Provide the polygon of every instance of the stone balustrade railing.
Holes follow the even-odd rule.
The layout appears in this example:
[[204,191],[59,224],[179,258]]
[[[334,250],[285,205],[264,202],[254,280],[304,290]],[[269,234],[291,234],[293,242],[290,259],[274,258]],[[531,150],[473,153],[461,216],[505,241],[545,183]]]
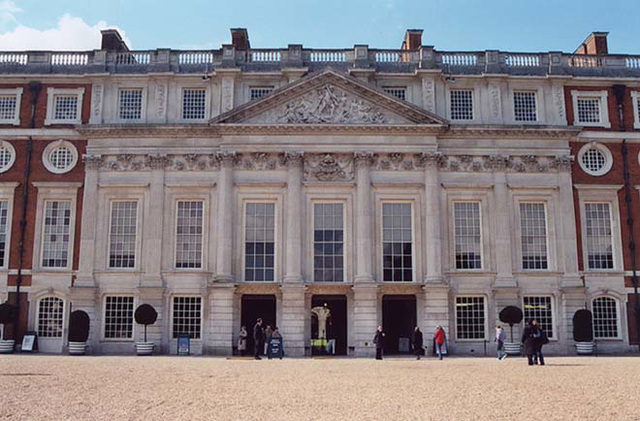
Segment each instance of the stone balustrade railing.
[[239,67],[249,71],[266,67],[270,69],[333,65],[355,68],[367,68],[382,71],[414,71],[418,69],[441,69],[444,73],[457,74],[512,74],[602,76],[640,77],[640,56],[620,55],[575,55],[558,52],[538,53],[516,53],[493,50],[470,52],[454,52],[436,51],[433,47],[425,46],[417,50],[401,50],[371,49],[366,45],[357,45],[350,49],[309,49],[293,43],[288,48],[272,49],[251,49],[247,51],[239,51],[229,44],[218,50],[191,51],[163,49],[144,51],[110,52],[99,50],[75,52],[28,51],[24,52],[0,52],[0,72],[5,74],[88,73],[108,72],[117,73],[149,73],[164,72],[187,73],[209,73],[216,69],[233,68]]

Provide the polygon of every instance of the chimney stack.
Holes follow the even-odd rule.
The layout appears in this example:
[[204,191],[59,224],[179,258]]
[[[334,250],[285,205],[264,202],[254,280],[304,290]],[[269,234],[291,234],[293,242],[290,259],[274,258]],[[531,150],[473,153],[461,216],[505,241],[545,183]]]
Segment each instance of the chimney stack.
[[104,50],[112,52],[118,52],[129,51],[128,47],[117,30],[115,29],[108,29],[104,30],[101,30],[102,37],[101,46],[101,50]]
[[233,45],[236,51],[245,51],[250,49],[250,45],[248,36],[248,32],[246,28],[231,28],[232,41],[232,45]]
[[607,40],[608,32],[592,32],[584,41],[574,52],[574,54],[589,55],[608,55],[608,49]]
[[405,35],[405,37],[401,49],[404,50],[418,50],[422,45],[422,36],[423,30],[419,29],[407,29]]

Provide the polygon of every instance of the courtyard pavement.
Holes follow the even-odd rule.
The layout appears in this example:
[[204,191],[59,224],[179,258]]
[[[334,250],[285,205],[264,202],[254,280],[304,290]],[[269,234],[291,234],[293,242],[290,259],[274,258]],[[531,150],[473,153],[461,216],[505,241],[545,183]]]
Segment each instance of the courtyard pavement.
[[410,359],[333,359],[229,360],[222,358],[162,356],[146,357],[113,356],[85,357],[32,355],[2,355],[0,359],[0,420],[439,420],[640,420],[640,357],[549,357],[546,366],[527,366],[526,359],[510,357],[500,363],[492,358],[452,358],[441,361],[429,358],[418,361]]

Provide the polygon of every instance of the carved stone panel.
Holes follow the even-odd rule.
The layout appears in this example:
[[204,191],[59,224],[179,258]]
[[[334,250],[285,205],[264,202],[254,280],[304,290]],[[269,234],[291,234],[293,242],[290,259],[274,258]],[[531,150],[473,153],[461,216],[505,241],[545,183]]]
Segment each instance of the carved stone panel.
[[355,172],[354,160],[353,155],[343,154],[334,154],[329,153],[325,154],[305,154],[304,163],[304,177],[305,181],[350,181],[354,180]]

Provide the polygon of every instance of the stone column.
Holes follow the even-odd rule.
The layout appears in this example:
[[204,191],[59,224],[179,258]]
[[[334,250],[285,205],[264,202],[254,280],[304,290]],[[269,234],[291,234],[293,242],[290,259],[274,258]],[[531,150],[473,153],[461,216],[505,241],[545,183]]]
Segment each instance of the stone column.
[[84,157],[85,167],[85,178],[83,194],[83,201],[81,225],[81,232],[79,254],[79,265],[78,276],[74,283],[75,287],[92,287],[95,285],[93,276],[95,249],[95,242],[97,219],[98,195],[98,171],[103,162],[102,156],[87,155]]
[[426,250],[427,254],[426,265],[426,274],[425,283],[444,283],[442,268],[441,205],[441,188],[438,169],[438,165],[443,156],[438,153],[426,153],[421,155],[421,159],[425,166],[425,183],[426,205]]
[[497,275],[495,285],[497,287],[516,287],[517,283],[513,276],[512,257],[511,230],[510,221],[511,205],[509,197],[506,174],[503,166],[499,165],[494,176],[495,218],[495,232]]
[[283,159],[288,169],[287,174],[287,194],[286,198],[287,202],[286,217],[286,261],[284,282],[302,282],[302,276],[301,269],[302,261],[302,234],[301,230],[302,218],[302,205],[303,201],[302,188],[302,169],[303,157],[302,153],[294,152],[285,152]]
[[144,246],[144,272],[141,278],[141,286],[146,287],[156,287],[162,285],[161,273],[162,267],[163,222],[164,200],[164,170],[167,163],[167,158],[165,155],[149,156],[149,164],[152,170],[149,191],[148,215],[144,224],[143,242]]
[[284,338],[284,347],[285,351],[288,356],[305,356],[305,320],[310,317],[310,313],[305,304],[305,287],[302,283],[297,284],[285,284],[280,287],[282,295],[282,303],[281,320],[279,326]]
[[355,282],[373,282],[373,246],[374,242],[373,233],[373,227],[374,223],[373,216],[371,179],[370,168],[374,159],[373,154],[368,152],[359,152],[355,154],[356,176],[356,264]]
[[230,152],[227,151],[218,153],[217,157],[220,163],[220,170],[218,180],[218,195],[217,240],[216,276],[216,280],[221,281],[232,281],[233,231],[233,168],[236,158],[235,152]]
[[558,263],[558,269],[563,271],[562,287],[582,287],[583,285],[578,272],[578,259],[576,226],[573,190],[572,185],[571,172],[572,158],[568,156],[555,158],[554,163],[558,170],[559,203],[562,225],[560,248],[562,252],[563,261]]

